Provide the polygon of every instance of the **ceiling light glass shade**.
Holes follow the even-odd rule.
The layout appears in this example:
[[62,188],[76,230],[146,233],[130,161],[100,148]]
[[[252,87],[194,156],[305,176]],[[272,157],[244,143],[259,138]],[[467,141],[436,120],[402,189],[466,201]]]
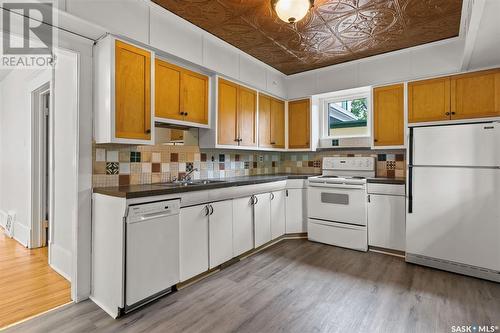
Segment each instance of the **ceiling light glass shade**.
[[272,0],[271,3],[275,11],[279,18],[285,22],[290,23],[294,23],[304,18],[313,4],[314,0]]

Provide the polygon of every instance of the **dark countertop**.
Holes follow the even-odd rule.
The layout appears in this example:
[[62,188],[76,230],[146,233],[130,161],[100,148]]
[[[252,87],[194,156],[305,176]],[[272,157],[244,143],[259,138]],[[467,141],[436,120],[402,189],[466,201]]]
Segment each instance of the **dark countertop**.
[[[164,195],[187,192],[205,190],[224,188],[238,186],[251,185],[293,179],[305,179],[317,175],[311,174],[277,174],[273,175],[247,176],[226,178],[221,181],[218,179],[212,179],[213,183],[184,186],[176,184],[164,184],[160,183],[154,184],[132,185],[109,187],[102,187],[94,188],[93,192],[105,195],[130,199],[144,197],[160,195]],[[397,184],[403,185],[407,183],[404,178],[369,178],[366,180],[370,183]]]
[[385,178],[381,177],[379,178],[368,178],[367,181],[369,183],[390,184],[399,185],[405,185],[406,183],[406,179],[404,178]]
[[94,188],[92,192],[106,195],[130,199],[144,197],[160,195],[164,195],[187,192],[222,188],[258,184],[293,179],[306,179],[316,175],[310,174],[277,174],[273,175],[251,176],[236,177],[223,179],[221,183],[219,179],[211,179],[215,183],[192,185],[186,186],[174,184],[159,184],[129,185],[123,186]]

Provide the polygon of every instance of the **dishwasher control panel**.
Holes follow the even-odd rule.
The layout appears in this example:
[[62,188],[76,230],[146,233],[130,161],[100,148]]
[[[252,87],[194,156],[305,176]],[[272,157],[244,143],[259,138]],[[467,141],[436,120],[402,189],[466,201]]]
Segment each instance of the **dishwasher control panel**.
[[138,205],[129,205],[128,210],[127,218],[129,221],[140,220],[145,217],[149,217],[157,215],[166,216],[174,215],[178,215],[180,211],[180,200],[168,200],[155,202],[136,204]]

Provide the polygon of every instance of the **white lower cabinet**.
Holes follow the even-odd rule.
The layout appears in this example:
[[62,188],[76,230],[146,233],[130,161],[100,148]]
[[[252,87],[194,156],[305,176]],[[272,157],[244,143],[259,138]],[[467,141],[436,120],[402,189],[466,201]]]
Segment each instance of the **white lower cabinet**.
[[209,208],[206,204],[182,208],[180,214],[180,280],[185,281],[208,270],[209,266],[209,218],[208,220]]
[[270,217],[271,223],[271,238],[275,239],[285,234],[286,224],[286,203],[285,205],[286,198],[286,194],[284,190],[270,193],[271,199]]
[[300,233],[307,232],[307,204],[306,200],[307,196],[307,189],[287,189],[286,192],[286,233]]
[[405,226],[406,212],[406,202],[405,198],[404,185],[381,185],[374,187],[369,184],[368,223],[368,245],[373,246],[401,251],[405,251],[405,240],[406,230]]
[[228,200],[226,201],[222,201],[209,204],[210,211],[209,214],[209,252],[210,268],[213,268],[233,258],[233,200]]
[[269,193],[254,195],[254,220],[255,248],[256,248],[270,241],[271,241],[271,197]]
[[233,200],[233,257],[238,256],[254,248],[254,237],[253,214],[253,205],[252,203],[253,197],[244,197]]

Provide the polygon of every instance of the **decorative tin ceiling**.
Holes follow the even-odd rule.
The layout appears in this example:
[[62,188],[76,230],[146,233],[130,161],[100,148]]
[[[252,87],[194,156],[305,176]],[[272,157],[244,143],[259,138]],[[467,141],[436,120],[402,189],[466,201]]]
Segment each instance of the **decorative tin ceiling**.
[[316,0],[314,7],[308,15],[295,26],[282,22],[273,11],[269,0],[153,0],[154,2],[286,74],[292,74],[410,47],[457,36],[459,32],[462,4],[462,0]]

